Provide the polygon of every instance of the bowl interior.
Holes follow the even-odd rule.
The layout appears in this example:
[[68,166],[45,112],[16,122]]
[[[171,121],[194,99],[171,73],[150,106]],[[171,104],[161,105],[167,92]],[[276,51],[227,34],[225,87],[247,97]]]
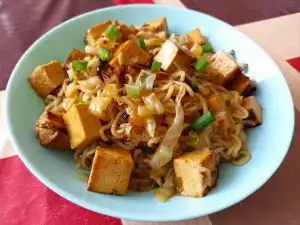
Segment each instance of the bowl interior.
[[[131,6],[113,7],[91,12],[75,18],[60,25],[43,36],[29,48],[20,60],[14,70],[10,79],[6,96],[6,120],[14,146],[22,160],[35,176],[51,189],[67,199],[86,208],[100,213],[128,219],[148,221],[166,221],[187,219],[206,215],[221,210],[238,202],[252,193],[267,181],[279,166],[287,152],[292,136],[294,121],[294,111],[290,93],[286,83],[279,69],[266,53],[250,39],[227,24],[207,15],[183,9],[149,5],[135,5]],[[81,171],[76,169],[73,159],[73,153],[46,149],[40,146],[35,137],[34,125],[44,109],[43,101],[33,92],[27,80],[27,76],[39,65],[57,59],[63,62],[73,47],[84,49],[84,35],[86,30],[95,24],[108,19],[123,21],[127,24],[139,25],[148,20],[165,16],[168,18],[169,31],[179,33],[184,33],[198,26],[216,49],[222,49],[226,51],[235,50],[238,61],[249,63],[249,75],[258,82],[258,93],[257,97],[263,108],[263,125],[251,130],[247,133],[249,149],[252,155],[251,161],[243,167],[237,167],[229,165],[221,165],[220,176],[217,187],[205,197],[197,199],[182,197],[175,197],[163,204],[157,202],[152,193],[142,193],[128,192],[124,197],[88,192],[86,190],[86,183],[78,178]]]

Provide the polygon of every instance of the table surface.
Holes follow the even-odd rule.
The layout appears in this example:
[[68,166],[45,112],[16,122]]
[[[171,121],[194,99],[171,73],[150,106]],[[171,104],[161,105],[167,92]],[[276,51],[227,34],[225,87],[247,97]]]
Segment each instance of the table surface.
[[[300,100],[300,91],[299,87],[300,81],[299,73],[288,65],[285,60],[294,57],[300,56],[300,14],[293,17],[283,17],[278,19],[238,26],[239,29],[249,35],[269,52],[284,72],[294,98],[296,122],[295,133],[289,153],[278,171],[261,189],[242,202],[230,208],[209,216],[213,225],[267,224],[300,224],[300,183],[297,176],[300,172],[299,163],[300,153],[299,149],[300,143]],[[4,90],[11,71],[17,61],[27,48],[40,36],[56,25],[69,18],[91,10],[114,5],[112,0],[92,0],[88,1],[72,0],[64,0],[60,1],[52,0],[37,1],[33,0],[0,0],[0,90]],[[183,0],[182,2],[189,8],[204,12],[226,21],[234,25],[242,24],[284,15],[300,12],[300,0],[252,0],[248,1],[232,0],[211,0],[206,2],[194,0]],[[278,44],[282,43],[282,40],[289,40],[286,48],[278,48]],[[299,24],[299,29],[290,31],[289,27],[297,28]],[[134,2],[133,0],[128,1],[123,2]]]

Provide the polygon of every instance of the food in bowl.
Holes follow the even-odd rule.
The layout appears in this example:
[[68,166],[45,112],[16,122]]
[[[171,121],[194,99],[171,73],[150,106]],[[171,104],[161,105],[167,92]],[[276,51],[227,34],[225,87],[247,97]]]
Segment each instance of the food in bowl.
[[221,51],[214,52],[213,48],[204,38],[199,27],[183,35],[169,34],[166,17],[144,23],[141,27],[127,26],[118,21],[105,21],[92,27],[86,32],[85,39],[86,46],[84,52],[76,49],[72,51],[64,64],[54,61],[37,67],[28,79],[35,92],[45,101],[46,107],[36,124],[36,134],[42,146],[75,151],[74,156],[76,164],[79,168],[90,170],[87,189],[91,191],[124,195],[128,188],[137,191],[149,191],[156,187],[155,196],[161,201],[165,201],[175,194],[194,197],[202,197],[217,185],[219,162],[230,162],[235,165],[244,165],[251,157],[246,144],[244,129],[262,125],[262,109],[255,97],[256,84],[243,73],[245,69],[240,66],[232,54]]

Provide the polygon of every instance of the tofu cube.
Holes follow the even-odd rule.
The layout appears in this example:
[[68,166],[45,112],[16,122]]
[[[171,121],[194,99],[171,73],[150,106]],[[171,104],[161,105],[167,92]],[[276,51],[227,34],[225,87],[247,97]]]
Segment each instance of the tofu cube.
[[40,140],[40,144],[46,147],[59,149],[63,149],[67,150],[71,149],[70,144],[69,137],[65,129],[65,126],[62,117],[47,111],[45,111],[40,117],[39,121],[36,124],[36,135],[39,140]]
[[219,121],[219,132],[222,132],[226,130],[232,126],[235,122],[234,121],[230,115],[228,108],[225,103],[225,102],[219,94],[215,94],[211,96],[210,96],[207,102],[208,104],[208,108],[216,115],[220,113],[224,113],[223,118],[223,119]]
[[[192,152],[185,154],[174,159],[174,164],[173,164],[175,175],[175,179],[178,193],[185,196],[197,197],[202,197],[211,189],[216,186],[217,180],[217,165],[219,160],[217,154],[209,151],[199,151],[197,150]],[[209,170],[210,176],[204,171],[203,172],[203,167]],[[208,178],[211,177],[211,179]]]
[[111,21],[109,20],[108,20],[94,26],[87,31],[85,37],[85,42],[86,44],[91,46],[96,47],[96,43],[97,41],[101,36],[104,31],[111,25]]
[[244,122],[245,127],[253,127],[258,126],[262,124],[262,109],[260,105],[254,96],[250,96],[248,97],[243,99],[243,106],[249,113],[249,117],[242,121]]
[[171,40],[167,40],[162,46],[162,47],[158,53],[154,58],[154,60],[155,60],[162,63],[161,67],[164,71],[168,72],[172,72],[176,70],[177,68],[178,67],[189,71],[191,67],[191,65],[197,60],[190,55],[173,42]]
[[148,20],[145,24],[149,25],[153,27],[155,27],[157,32],[166,31],[164,32],[168,33],[168,28],[167,21],[166,17],[161,17],[163,18],[159,18],[149,21]]
[[131,40],[129,40],[120,45],[113,58],[109,63],[109,65],[116,67],[116,66],[121,65],[127,65],[138,64],[143,65],[147,63],[150,59],[150,55],[144,50],[137,45],[135,41]]
[[70,54],[69,55],[67,59],[65,64],[67,65],[73,61],[74,60],[83,60],[85,58],[86,54],[75,48],[74,48]]
[[251,81],[249,77],[242,73],[240,73],[235,76],[234,80],[233,80],[228,84],[227,88],[230,90],[237,91],[239,94],[244,96],[245,97],[255,94],[256,90],[256,84],[252,81]]
[[63,115],[63,119],[70,138],[70,141],[72,149],[83,148],[89,145],[99,137],[100,123],[98,119],[93,115],[89,111],[89,104],[78,104],[73,106]]
[[203,45],[206,44],[206,41],[199,28],[197,28],[191,31],[186,34],[188,38],[192,43],[193,44]]
[[64,120],[63,122],[62,116],[59,116],[49,111],[44,111],[46,112],[43,112],[39,119],[39,122],[38,120],[37,125],[42,126],[46,126],[59,129],[65,129]]
[[125,25],[121,24],[120,26],[119,24],[120,30],[120,31],[122,38],[123,41],[128,40],[130,35],[132,35],[136,34],[136,29],[132,26],[129,27]]
[[106,148],[98,147],[95,154],[88,183],[88,190],[96,192],[110,193],[124,195],[128,187],[131,173],[133,166],[133,161],[130,152],[117,148]]
[[239,72],[239,66],[233,58],[228,54],[222,51],[220,51],[216,53],[211,57],[209,64],[205,70],[205,71],[208,75],[205,77],[213,83],[217,85],[223,85],[233,79],[237,72]]
[[62,84],[67,75],[60,62],[56,61],[52,61],[52,62],[37,67],[34,71],[28,78],[28,80],[32,87],[35,91],[40,97],[45,97]]
[[61,149],[66,150],[71,150],[69,138],[68,134],[60,130],[54,128],[38,127],[36,128],[37,136],[39,138],[40,142],[41,145],[50,148]]

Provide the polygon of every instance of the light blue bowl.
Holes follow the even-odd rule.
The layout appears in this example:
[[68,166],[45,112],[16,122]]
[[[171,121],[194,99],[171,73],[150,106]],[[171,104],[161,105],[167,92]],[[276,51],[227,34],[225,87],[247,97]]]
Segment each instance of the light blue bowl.
[[[166,221],[183,220],[198,217],[219,211],[235,204],[247,197],[263,185],[277,169],[287,153],[293,132],[294,122],[294,111],[291,95],[285,80],[278,67],[262,49],[248,37],[229,25],[208,15],[184,9],[152,5],[128,5],[126,6],[106,8],[88,13],[72,19],[56,27],[43,36],[32,45],[21,58],[13,71],[9,81],[6,93],[5,110],[6,121],[14,147],[22,160],[32,173],[48,187],[63,197],[83,207],[99,213],[127,219],[145,221]],[[43,102],[34,92],[28,83],[27,78],[36,66],[57,59],[63,62],[73,47],[84,48],[84,33],[88,28],[104,20],[120,20],[128,24],[140,25],[145,21],[164,16],[167,16],[170,32],[184,33],[196,27],[200,28],[216,49],[235,50],[238,60],[249,64],[249,75],[258,81],[258,93],[257,97],[263,108],[264,125],[248,131],[248,148],[252,154],[252,160],[242,168],[229,165],[222,165],[220,169],[220,178],[215,189],[203,198],[174,197],[164,204],[157,202],[152,193],[141,193],[129,192],[124,196],[116,196],[90,192],[86,191],[86,184],[78,179],[79,170],[75,168],[72,153],[46,149],[40,146],[35,137],[34,127],[35,123],[44,109]]]

